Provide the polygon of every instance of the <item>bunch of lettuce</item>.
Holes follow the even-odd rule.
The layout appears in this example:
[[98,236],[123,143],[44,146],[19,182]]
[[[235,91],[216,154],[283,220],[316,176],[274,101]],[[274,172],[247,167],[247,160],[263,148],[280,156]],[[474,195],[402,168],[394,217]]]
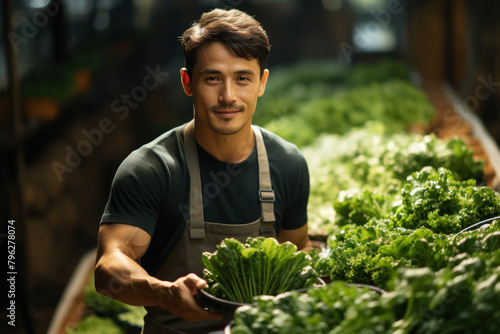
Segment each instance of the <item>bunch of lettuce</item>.
[[433,135],[401,134],[388,134],[384,125],[379,122],[369,122],[363,127],[354,129],[343,135],[322,135],[311,145],[302,150],[309,164],[311,183],[311,187],[308,213],[310,230],[314,232],[320,231],[328,233],[335,231],[334,222],[339,225],[346,224],[350,221],[356,224],[363,224],[371,218],[381,218],[392,212],[401,200],[401,191],[407,177],[412,173],[419,171],[427,165],[435,168],[444,167],[451,171],[454,179],[460,181],[472,179],[482,182],[484,162],[475,158],[473,153],[461,139],[440,140]]
[[[376,303],[380,297],[373,291],[366,288],[361,288],[350,286],[343,282],[334,282],[326,286],[307,290],[306,293],[288,292],[274,298],[266,297],[260,297],[255,300],[252,306],[243,306],[237,309],[234,316],[235,324],[231,329],[231,334],[248,334],[252,333],[259,334],[282,333],[287,334],[302,333],[334,333],[330,331],[346,322],[354,321],[359,315],[354,312],[356,304],[362,304]],[[377,317],[364,319],[366,325],[376,326],[389,326],[394,320],[389,314],[389,317]],[[381,307],[382,312],[386,311]]]
[[450,171],[443,168],[436,170],[431,167],[426,167],[419,171],[409,176],[402,190],[402,204],[397,210],[392,220],[394,226],[413,229],[421,227],[426,227],[437,233],[456,233],[480,221],[500,215],[500,197],[489,187],[476,187],[476,180],[456,181]]
[[420,227],[426,227],[437,233],[457,233],[474,223],[500,215],[500,197],[489,187],[482,186],[478,187],[475,180],[457,181],[450,170],[443,168],[435,169],[429,166],[409,175],[407,181],[402,183],[400,193],[389,191],[383,192],[379,189],[368,188],[360,189],[355,188],[340,192],[338,199],[332,203],[336,213],[336,224],[340,226],[351,224],[358,225],[363,225],[371,220],[390,219],[392,227],[401,227],[409,229],[416,229]]
[[392,288],[390,292],[378,296],[373,292],[349,286],[345,282],[335,281],[329,285],[307,290],[305,294],[289,293],[273,298],[260,298],[254,301],[253,305],[239,308],[234,314],[235,324],[230,332],[234,334],[281,334],[310,333],[323,334],[386,333],[473,334],[480,333],[491,334],[500,332],[500,289],[500,249],[490,252],[485,252],[469,257],[460,254],[450,259],[447,267],[435,272],[428,268],[401,268],[390,282]]
[[439,270],[448,266],[452,258],[462,254],[462,256],[472,256],[476,254],[493,252],[500,249],[500,223],[496,222],[476,230],[460,234],[454,234],[450,235],[435,233],[424,227],[415,230],[399,228],[390,229],[386,223],[379,221],[373,221],[363,226],[346,226],[337,233],[331,235],[328,240],[328,247],[321,253],[312,251],[313,266],[319,274],[327,275],[334,280],[340,280],[352,283],[372,284],[386,289],[391,279],[400,268],[416,267],[426,267],[434,271]]
[[324,133],[343,134],[355,127],[363,126],[368,121],[376,120],[384,123],[388,132],[393,133],[405,132],[413,124],[429,124],[434,115],[434,110],[423,91],[404,81],[394,80],[381,83],[375,83],[354,88],[345,88],[329,96],[315,96],[295,107],[296,111],[292,113],[279,114],[270,122],[265,124],[264,127],[301,147],[311,144],[319,134]]
[[[438,139],[434,134],[419,137],[415,136],[412,141],[397,142],[394,140],[386,146],[380,158],[382,164],[386,169],[391,177],[398,179],[405,182],[409,175],[420,170],[425,167],[442,168],[449,170],[453,176],[458,181],[475,180],[482,183],[484,176],[484,161],[476,159],[473,152],[461,138],[452,138],[445,140]],[[402,137],[396,136],[397,140]]]
[[[398,80],[410,84],[410,70],[406,64],[392,59],[387,59],[374,63],[359,64],[355,66],[348,66],[344,63],[328,60],[310,62],[306,61],[291,65],[278,66],[272,69],[266,87],[266,91],[259,101],[259,109],[252,120],[257,124],[263,126],[279,117],[283,117],[283,122],[293,123],[301,117],[288,117],[299,113],[302,106],[316,99],[331,99],[338,91],[344,91],[371,84],[378,84],[393,80]],[[291,125],[296,129],[300,124]]]
[[402,272],[402,275],[393,281],[394,292],[385,296],[380,300],[391,306],[399,320],[392,325],[395,333],[418,333],[437,334],[448,333],[473,334],[480,333],[491,334],[500,332],[500,289],[500,249],[491,253],[486,252],[470,257],[459,255],[450,260],[450,266],[435,273],[427,268],[410,269]]
[[310,287],[318,282],[318,275],[311,265],[311,258],[306,252],[298,251],[296,246],[290,242],[278,243],[276,239],[272,238],[256,237],[258,238],[248,238],[244,245],[232,237],[223,240],[214,253],[206,252],[202,254],[202,259],[205,266],[204,277],[208,283],[206,289],[211,294],[221,298],[240,303],[250,303],[256,295],[276,295],[288,291]]
[[365,283],[385,287],[398,268],[411,267],[426,267],[436,271],[447,266],[449,259],[459,254],[471,255],[482,252],[494,251],[500,247],[500,224],[492,223],[488,229],[481,229],[466,233],[459,233],[470,226],[500,216],[500,196],[488,187],[477,187],[474,180],[456,181],[450,171],[442,168],[437,170],[426,166],[421,171],[411,174],[403,186],[400,201],[394,201],[394,196],[376,194],[367,190],[352,196],[346,196],[334,204],[337,214],[337,222],[343,226],[331,233],[328,239],[328,249],[320,254],[313,252],[313,265],[318,272],[331,278],[356,283]]
[[335,223],[340,226],[352,224],[357,225],[364,225],[372,220],[382,220],[390,217],[393,212],[398,208],[399,198],[398,194],[387,193],[383,194],[369,189],[357,189],[357,188],[341,192],[338,199],[333,203],[333,207],[336,213],[335,219],[336,217]]
[[278,66],[272,69],[266,87],[265,94],[260,98],[258,110],[253,117],[253,123],[263,126],[277,117],[296,114],[298,106],[315,98],[321,97],[332,96],[341,85],[345,85],[350,69],[343,64],[332,61],[326,61],[308,62],[304,61],[293,65]]

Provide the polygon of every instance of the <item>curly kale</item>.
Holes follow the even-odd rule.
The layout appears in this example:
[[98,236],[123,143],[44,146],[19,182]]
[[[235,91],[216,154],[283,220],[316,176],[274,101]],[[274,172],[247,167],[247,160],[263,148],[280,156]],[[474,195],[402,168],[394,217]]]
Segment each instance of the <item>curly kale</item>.
[[328,274],[331,279],[357,283],[370,284],[385,288],[390,280],[396,273],[399,268],[414,267],[426,267],[432,270],[436,271],[449,266],[451,260],[460,254],[474,255],[483,252],[492,252],[500,249],[500,223],[494,223],[477,230],[461,234],[447,235],[433,232],[427,228],[421,227],[416,230],[398,228],[390,229],[384,222],[371,222],[363,226],[347,226],[337,233],[332,234],[328,242],[328,251],[321,252],[321,256],[313,256],[313,267],[323,274]]
[[396,200],[396,197],[388,194],[383,195],[367,189],[358,192],[351,188],[351,191],[344,191],[340,193],[338,200],[334,202],[333,206],[336,213],[335,219],[336,224],[341,226],[349,224],[363,225],[373,219],[382,219],[389,218],[392,213],[395,209],[393,202]]
[[381,158],[388,171],[392,171],[393,176],[401,181],[405,181],[408,176],[415,172],[420,171],[423,167],[444,168],[451,171],[453,178],[459,181],[463,181],[471,179],[479,182],[483,181],[484,175],[484,161],[475,159],[473,152],[461,138],[454,138],[447,140],[440,140],[433,133],[422,137],[420,140],[409,143],[394,143],[392,149],[388,148]]
[[436,170],[431,167],[425,167],[420,171],[410,175],[402,191],[402,205],[393,217],[393,225],[401,227],[415,229],[421,227],[426,227],[437,233],[443,233],[447,234],[456,233],[477,222],[500,215],[500,198],[490,187],[475,187],[475,180],[461,181],[456,181],[449,170],[442,168]]

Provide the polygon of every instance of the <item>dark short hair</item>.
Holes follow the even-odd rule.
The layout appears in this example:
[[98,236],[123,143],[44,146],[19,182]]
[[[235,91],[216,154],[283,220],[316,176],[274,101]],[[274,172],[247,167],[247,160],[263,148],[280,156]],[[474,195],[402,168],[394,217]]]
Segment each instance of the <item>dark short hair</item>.
[[198,51],[200,47],[208,43],[216,41],[222,42],[229,46],[236,55],[248,59],[257,59],[260,67],[261,77],[266,66],[270,50],[269,40],[267,34],[258,21],[244,12],[234,9],[229,10],[219,9],[215,9],[205,13],[188,29],[184,33],[180,38],[184,54],[185,61],[185,65],[188,75],[191,76],[193,68],[197,61]]

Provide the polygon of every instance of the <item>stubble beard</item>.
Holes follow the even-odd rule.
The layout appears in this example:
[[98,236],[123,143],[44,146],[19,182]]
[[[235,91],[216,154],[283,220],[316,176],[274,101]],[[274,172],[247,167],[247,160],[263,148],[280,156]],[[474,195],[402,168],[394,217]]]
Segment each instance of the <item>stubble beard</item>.
[[[221,121],[226,125],[220,126],[215,125],[217,124],[210,122],[209,126],[212,131],[220,135],[232,135],[236,134],[242,130],[249,120],[240,125],[233,126],[229,123],[236,121],[232,119],[223,119],[219,121]],[[213,106],[209,109],[215,110],[213,109],[240,109],[245,114],[245,108],[240,106],[236,106],[232,104],[229,105],[221,105]]]
[[219,127],[211,123],[210,126],[211,130],[216,133],[220,135],[233,135],[239,133],[248,121],[244,123],[237,127],[233,127],[228,124],[232,121],[230,120],[223,120],[228,126]]

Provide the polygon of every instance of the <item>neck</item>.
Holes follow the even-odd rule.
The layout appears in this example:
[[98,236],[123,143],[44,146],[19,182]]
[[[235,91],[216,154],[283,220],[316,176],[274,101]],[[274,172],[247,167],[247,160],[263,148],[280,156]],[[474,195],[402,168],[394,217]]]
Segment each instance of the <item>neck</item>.
[[231,163],[240,163],[249,157],[252,152],[255,145],[255,137],[250,123],[244,126],[240,131],[235,134],[229,135],[223,135],[215,133],[210,128],[196,125],[195,123],[194,131],[196,140],[199,145],[218,160]]

